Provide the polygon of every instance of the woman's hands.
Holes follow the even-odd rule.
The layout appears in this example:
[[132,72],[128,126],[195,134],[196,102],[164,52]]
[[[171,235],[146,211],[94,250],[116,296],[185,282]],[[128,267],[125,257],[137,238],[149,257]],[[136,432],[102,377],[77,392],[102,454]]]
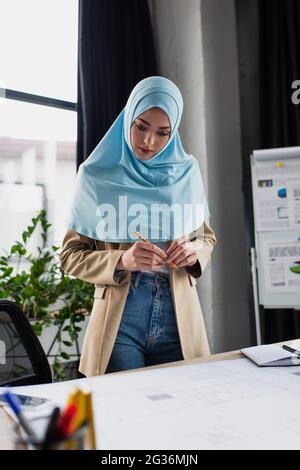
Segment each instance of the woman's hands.
[[188,236],[185,236],[180,239],[173,241],[166,252],[168,256],[167,262],[169,263],[172,262],[177,268],[181,268],[190,266],[194,265],[197,261],[198,257],[196,252],[194,248],[194,242],[190,242]]
[[159,270],[162,264],[166,263],[175,265],[175,267],[180,268],[191,266],[197,262],[197,254],[195,250],[194,242],[190,242],[188,236],[185,236],[173,242],[172,241],[166,253],[155,244],[138,241],[133,244],[129,249],[124,252],[117,265],[116,270],[124,270],[134,271],[142,269],[155,269]]
[[124,252],[119,261],[116,268],[118,270],[124,269],[130,271],[134,271],[142,269],[155,269],[159,270],[162,264],[166,262],[167,256],[164,251],[157,246],[151,243],[147,243],[143,241],[137,241],[128,249]]

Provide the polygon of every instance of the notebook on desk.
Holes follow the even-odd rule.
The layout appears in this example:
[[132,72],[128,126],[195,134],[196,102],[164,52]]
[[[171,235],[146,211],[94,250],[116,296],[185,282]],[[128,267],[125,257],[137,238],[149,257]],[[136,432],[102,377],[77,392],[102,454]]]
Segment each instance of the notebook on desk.
[[257,346],[246,348],[241,349],[241,352],[259,366],[263,367],[286,366],[300,366],[300,358],[294,353],[284,350],[281,346],[277,345],[260,345],[262,346]]

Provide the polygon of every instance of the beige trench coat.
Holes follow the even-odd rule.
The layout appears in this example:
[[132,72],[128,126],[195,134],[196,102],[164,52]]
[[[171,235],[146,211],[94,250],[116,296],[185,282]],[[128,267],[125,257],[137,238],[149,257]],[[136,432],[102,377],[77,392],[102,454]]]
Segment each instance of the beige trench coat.
[[[114,243],[98,241],[70,230],[65,235],[60,253],[61,268],[67,273],[85,281],[95,284],[94,302],[84,340],[79,369],[86,376],[101,375],[105,373],[113,348],[120,323],[130,285],[131,271],[121,271],[122,275],[118,280],[114,276],[117,263],[125,250],[131,247],[133,243]],[[196,238],[203,241],[201,248],[197,245],[197,252],[198,262],[192,267],[178,269],[170,267],[170,283],[182,351],[184,359],[188,359],[210,354],[205,326],[196,288],[197,279],[201,276],[210,258],[216,239],[213,231],[205,222],[203,227],[190,235],[190,240],[195,243]]]

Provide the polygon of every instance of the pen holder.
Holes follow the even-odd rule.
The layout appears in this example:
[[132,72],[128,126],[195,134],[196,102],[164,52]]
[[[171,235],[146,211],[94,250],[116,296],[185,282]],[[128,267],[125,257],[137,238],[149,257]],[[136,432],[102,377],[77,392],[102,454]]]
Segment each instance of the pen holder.
[[44,438],[45,430],[45,425],[47,422],[48,417],[36,417],[29,421],[32,427],[36,431],[37,437],[32,437],[24,433],[19,424],[19,423],[14,424],[13,429],[14,450],[84,450],[86,447],[86,439],[89,426],[88,423],[84,423],[75,431],[69,435],[63,438],[58,438],[45,442]]

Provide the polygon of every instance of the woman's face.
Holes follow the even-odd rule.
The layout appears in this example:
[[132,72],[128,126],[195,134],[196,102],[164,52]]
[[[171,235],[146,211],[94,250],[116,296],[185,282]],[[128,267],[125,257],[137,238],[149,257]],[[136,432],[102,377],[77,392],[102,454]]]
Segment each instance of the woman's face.
[[166,113],[161,108],[151,108],[136,118],[132,125],[130,134],[132,147],[135,154],[140,160],[149,160],[161,150],[167,143],[170,137],[171,129],[169,119]]

